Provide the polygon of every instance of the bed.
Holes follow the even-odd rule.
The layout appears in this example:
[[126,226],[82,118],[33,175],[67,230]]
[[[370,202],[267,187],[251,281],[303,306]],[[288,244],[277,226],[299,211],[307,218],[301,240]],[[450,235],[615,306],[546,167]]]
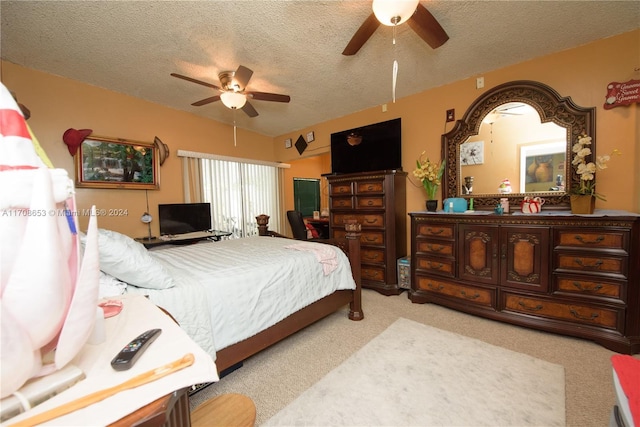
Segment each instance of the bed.
[[127,237],[108,230],[100,230],[99,242],[101,270],[125,283],[124,292],[145,294],[157,305],[168,312],[181,326],[193,340],[215,359],[218,371],[222,372],[256,353],[324,317],[349,305],[349,319],[358,321],[363,318],[360,293],[360,259],[359,226],[355,223],[346,224],[347,234],[345,239],[327,240],[322,243],[304,242],[286,238],[268,230],[268,216],[262,215],[257,218],[259,225],[259,236],[215,242],[209,241],[186,245],[169,245],[147,251],[143,246]]

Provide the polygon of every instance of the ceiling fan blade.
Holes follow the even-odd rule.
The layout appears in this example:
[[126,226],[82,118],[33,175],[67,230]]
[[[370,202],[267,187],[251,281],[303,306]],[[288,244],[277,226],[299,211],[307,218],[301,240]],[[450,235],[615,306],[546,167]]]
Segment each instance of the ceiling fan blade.
[[254,72],[250,69],[241,65],[240,65],[234,74],[233,78],[239,86],[239,90],[241,91],[245,89],[253,73]]
[[218,90],[222,90],[219,87],[209,83],[194,79],[190,77],[182,75],[175,73],[171,73],[171,76],[185,80],[191,82],[205,86]]
[[438,48],[450,38],[445,31],[435,18],[420,2],[415,12],[409,20],[407,21],[409,25],[422,39],[434,49]]
[[242,108],[243,111],[250,117],[254,117],[258,116],[258,113],[252,105],[247,101],[243,107]]
[[290,96],[286,95],[272,93],[260,92],[249,91],[244,93],[254,99],[264,101],[282,102],[286,103],[290,102]]
[[373,12],[364,22],[356,32],[345,48],[342,54],[348,56],[353,55],[359,51],[359,50],[375,31],[379,27],[380,23]]
[[201,106],[220,100],[220,95],[216,95],[216,96],[211,97],[195,102],[190,105],[194,106]]

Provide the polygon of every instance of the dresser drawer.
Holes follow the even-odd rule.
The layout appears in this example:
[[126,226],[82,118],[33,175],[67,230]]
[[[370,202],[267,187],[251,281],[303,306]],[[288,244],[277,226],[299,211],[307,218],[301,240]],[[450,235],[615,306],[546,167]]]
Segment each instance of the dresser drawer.
[[[369,230],[363,230],[361,233],[361,237],[360,239],[361,245],[369,245],[384,246],[385,240],[385,235],[383,231],[378,232]],[[334,238],[344,238],[346,235],[346,231],[339,229],[333,230]]]
[[556,253],[556,269],[565,270],[569,270],[592,273],[604,273],[615,274],[622,278],[626,278],[627,272],[627,260],[625,257],[607,256],[600,256],[600,254],[594,254]]
[[435,274],[450,277],[454,277],[455,267],[455,260],[451,259],[439,258],[433,257],[417,256],[414,262],[416,263],[416,269]]
[[331,187],[331,195],[341,195],[352,194],[353,190],[352,189],[352,183],[350,182],[346,182],[342,183],[335,183],[331,184],[330,189]]
[[333,226],[344,226],[344,221],[349,219],[356,220],[363,227],[383,227],[385,226],[383,214],[335,214],[333,217]]
[[623,308],[615,309],[585,304],[580,304],[561,302],[557,300],[547,300],[539,298],[533,298],[505,292],[503,294],[504,299],[505,311],[548,318],[582,324],[608,328],[622,331],[624,310]]
[[624,287],[627,283],[600,279],[592,277],[586,278],[579,276],[557,275],[554,279],[554,293],[563,294],[588,298],[604,298],[616,300],[623,303],[624,297]]
[[362,245],[379,245],[383,246],[385,243],[385,233],[381,231],[381,232],[374,231],[368,230],[363,230],[361,236],[360,240]]
[[361,261],[364,263],[378,263],[385,264],[385,254],[384,250],[380,249],[363,248],[361,251]]
[[384,189],[383,181],[379,180],[374,181],[362,181],[356,182],[356,190],[358,194],[369,193],[382,193]]
[[454,253],[454,241],[445,241],[423,240],[418,240],[416,243],[416,252],[419,253],[435,255],[442,256],[447,256],[451,257]]
[[494,305],[495,297],[495,290],[467,285],[461,285],[442,280],[416,275],[416,289],[459,299],[469,303],[490,307]]
[[595,230],[591,231],[577,230],[557,230],[556,239],[556,246],[570,247],[590,249],[600,248],[626,250],[628,232],[623,231],[617,231],[611,230],[603,231]]
[[353,207],[353,198],[351,197],[331,197],[331,209],[352,209]]
[[358,209],[369,208],[375,208],[379,209],[385,206],[384,196],[370,196],[368,197],[356,197],[356,206]]
[[418,223],[416,226],[416,232],[417,236],[432,237],[440,238],[445,239],[452,239],[455,234],[455,226],[448,224],[430,224]]
[[386,270],[383,266],[379,267],[373,266],[363,265],[361,271],[361,279],[376,282],[385,283]]

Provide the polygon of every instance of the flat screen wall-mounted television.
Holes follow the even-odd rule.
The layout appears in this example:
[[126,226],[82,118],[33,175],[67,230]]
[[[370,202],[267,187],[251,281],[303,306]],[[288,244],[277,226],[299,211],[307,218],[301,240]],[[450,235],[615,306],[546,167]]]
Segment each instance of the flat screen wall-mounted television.
[[337,174],[363,172],[382,170],[402,170],[401,143],[401,118],[368,125],[331,134],[331,164],[332,174]]
[[181,204],[159,204],[158,208],[160,235],[174,235],[193,232],[206,231],[212,230],[211,207],[210,203],[183,203]]

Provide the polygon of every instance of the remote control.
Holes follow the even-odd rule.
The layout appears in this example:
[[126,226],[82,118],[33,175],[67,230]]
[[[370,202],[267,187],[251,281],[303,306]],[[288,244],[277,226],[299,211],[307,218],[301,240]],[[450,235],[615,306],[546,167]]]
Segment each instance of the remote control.
[[114,358],[111,362],[112,368],[118,371],[126,370],[132,367],[153,341],[161,334],[162,330],[160,329],[151,329],[141,334],[125,346]]

